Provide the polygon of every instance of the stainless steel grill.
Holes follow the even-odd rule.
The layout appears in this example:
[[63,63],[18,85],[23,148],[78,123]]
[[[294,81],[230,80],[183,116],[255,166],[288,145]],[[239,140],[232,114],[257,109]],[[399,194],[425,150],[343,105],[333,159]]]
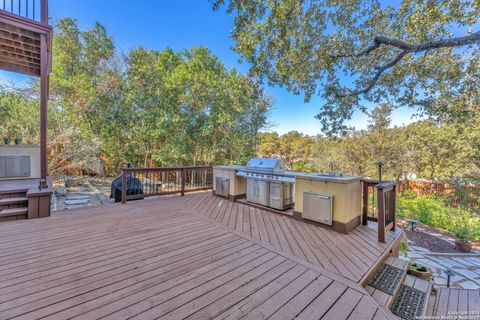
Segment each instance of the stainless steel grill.
[[248,161],[248,162],[246,167],[250,170],[261,171],[271,173],[285,170],[285,165],[284,160],[280,159],[258,158],[253,158]]
[[293,203],[293,189],[290,184],[295,183],[295,177],[288,174],[285,170],[285,162],[281,159],[254,158],[249,160],[244,170],[238,171],[236,175],[247,179],[247,201],[282,210],[289,208]]
[[266,181],[271,181],[291,183],[295,183],[295,177],[294,177],[285,173],[285,165],[284,160],[280,159],[254,158],[249,160],[244,170],[238,171],[237,176],[243,177],[249,179],[261,180]]

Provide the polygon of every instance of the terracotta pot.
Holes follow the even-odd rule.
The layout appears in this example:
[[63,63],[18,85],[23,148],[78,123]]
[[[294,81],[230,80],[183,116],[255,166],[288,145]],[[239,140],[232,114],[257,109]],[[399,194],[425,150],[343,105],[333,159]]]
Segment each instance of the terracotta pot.
[[457,240],[456,242],[455,240],[455,245],[458,250],[462,252],[470,252],[472,248],[472,244],[468,242],[465,242]]

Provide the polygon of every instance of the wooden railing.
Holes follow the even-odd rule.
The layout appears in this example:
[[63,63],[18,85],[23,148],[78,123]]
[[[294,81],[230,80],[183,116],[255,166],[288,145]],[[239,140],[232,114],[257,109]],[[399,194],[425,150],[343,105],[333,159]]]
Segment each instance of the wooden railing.
[[43,23],[44,24],[48,24],[48,0],[0,0],[0,9],[14,15],[22,17],[31,20]]
[[395,231],[396,219],[396,187],[397,183],[391,181],[365,180],[363,182],[363,206],[362,210],[363,218],[362,220],[364,225],[367,225],[369,220],[377,222],[378,232],[378,242],[385,242],[387,231]]
[[[166,167],[144,168],[126,168],[122,169],[122,204],[129,200],[142,199],[146,197],[180,193],[182,196],[188,192],[212,189],[213,185],[213,170],[211,166],[194,166],[190,167]],[[129,186],[133,187],[128,192]]]

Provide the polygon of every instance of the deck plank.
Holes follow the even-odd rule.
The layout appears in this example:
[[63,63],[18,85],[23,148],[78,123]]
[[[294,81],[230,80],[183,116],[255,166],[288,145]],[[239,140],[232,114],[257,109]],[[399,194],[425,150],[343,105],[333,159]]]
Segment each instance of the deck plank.
[[[367,244],[372,233],[368,230],[347,239],[342,235],[296,220],[205,193],[184,196],[172,196],[149,199],[123,205],[117,204],[58,213],[48,218],[22,222],[7,222],[0,225],[2,245],[0,264],[0,319],[15,317],[26,319],[96,319],[102,317],[113,319],[134,317],[140,319],[195,319],[216,318],[229,319],[269,317],[273,319],[314,318],[337,315],[339,319],[356,316],[362,319],[370,319],[384,315],[379,306],[357,282],[362,275],[353,268],[342,276],[342,268],[347,269],[354,263],[358,269],[383,253],[382,246],[371,245],[367,254],[355,254],[353,245],[359,236],[364,240],[356,242]],[[467,295],[472,306],[480,296]]]
[[256,281],[252,281],[249,283],[231,293],[226,295],[208,306],[186,318],[190,320],[201,319],[205,319],[209,317],[215,317],[229,309],[234,305],[236,301],[243,301],[253,294],[281,276],[297,265],[293,262],[288,260],[273,268],[268,272],[257,278]]
[[432,313],[426,315],[440,318],[455,317],[472,318],[474,319],[480,315],[480,290],[476,290],[455,288],[440,288],[436,298]]
[[[213,214],[209,217],[231,229],[273,246],[275,248],[336,273],[358,282],[362,281],[376,264],[386,253],[390,244],[400,236],[400,232],[387,232],[387,243],[378,243],[377,238],[377,233],[372,224],[365,226],[359,226],[346,235],[317,226],[299,221],[256,207],[254,208],[245,203],[233,202],[225,210],[224,215],[235,215],[235,226],[233,226],[233,220],[229,219],[230,223],[225,223],[225,216]],[[243,211],[240,216],[239,211]],[[242,228],[237,227],[241,224]]]
[[329,286],[332,282],[332,280],[324,276],[319,276],[306,287],[305,289],[298,293],[295,297],[285,304],[273,314],[270,318],[279,320],[287,318],[288,319],[292,319],[296,317],[307,305],[311,301],[320,293]]

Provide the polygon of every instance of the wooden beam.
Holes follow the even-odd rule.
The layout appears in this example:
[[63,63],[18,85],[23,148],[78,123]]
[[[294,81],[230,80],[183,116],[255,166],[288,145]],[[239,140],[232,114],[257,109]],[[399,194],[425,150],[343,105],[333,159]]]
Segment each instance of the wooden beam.
[[40,69],[14,64],[0,60],[0,69],[2,69],[7,71],[20,73],[38,77],[40,76]]
[[40,54],[36,52],[32,52],[28,50],[18,48],[10,46],[5,44],[0,41],[0,50],[7,52],[9,52],[15,54],[40,60]]
[[2,54],[0,54],[0,59],[5,62],[22,66],[39,69],[40,67],[40,63],[35,63],[28,61],[24,59],[16,59],[10,56]]
[[48,34],[52,33],[53,28],[46,23],[43,23],[14,14],[11,13],[4,10],[0,10],[0,22],[4,22],[9,24],[15,26],[35,32],[42,34]]
[[48,74],[49,70],[48,51],[47,35],[41,34],[41,53],[40,84],[40,153],[40,158],[42,188],[47,186],[48,165],[47,152],[47,116],[48,94]]
[[0,34],[0,43],[5,46],[7,46],[11,48],[18,49],[29,52],[35,54],[40,54],[40,47],[33,46],[19,41],[11,40],[13,39],[2,37]]
[[48,0],[40,0],[41,18],[41,23],[44,24],[48,25]]
[[13,53],[10,51],[6,51],[1,48],[0,49],[0,56],[2,56],[2,60],[4,58],[19,62],[20,63],[36,66],[40,64],[40,57],[38,58],[33,58],[28,56],[22,55],[24,54]]
[[9,32],[0,28],[0,34],[3,38],[12,40],[22,44],[25,43],[35,47],[39,47],[40,45],[40,40],[37,40],[22,34]]
[[34,39],[38,41],[40,41],[40,34],[31,30],[25,29],[18,26],[17,26],[3,22],[1,23],[0,24],[0,28],[8,32],[21,34],[25,36],[27,36]]

